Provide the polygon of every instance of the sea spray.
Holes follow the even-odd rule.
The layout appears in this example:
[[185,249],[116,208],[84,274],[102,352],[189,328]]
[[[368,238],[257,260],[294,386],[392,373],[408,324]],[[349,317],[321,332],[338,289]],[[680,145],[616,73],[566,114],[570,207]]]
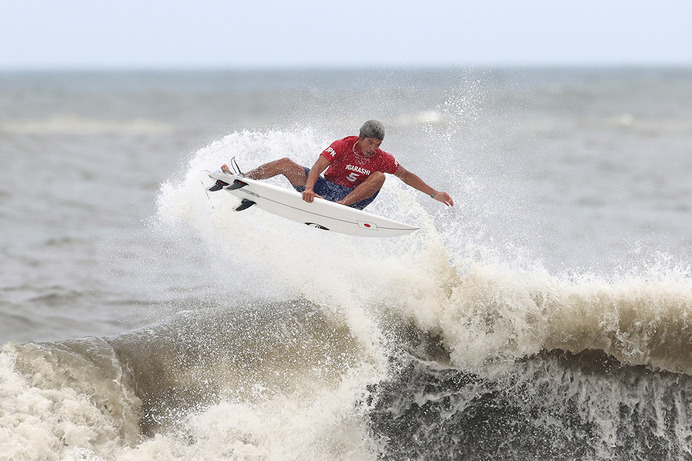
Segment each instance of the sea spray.
[[253,133],[235,133],[195,154],[185,181],[163,188],[159,201],[161,218],[179,220],[203,233],[205,239],[237,264],[258,268],[294,296],[302,297],[337,314],[372,348],[382,341],[372,327],[383,312],[393,313],[402,319],[413,320],[420,329],[440,333],[455,365],[481,369],[491,363],[509,363],[544,350],[563,349],[577,353],[587,349],[597,348],[627,363],[649,365],[675,371],[690,372],[692,364],[682,352],[687,342],[688,314],[692,311],[690,269],[660,269],[658,274],[569,277],[550,274],[538,264],[525,265],[501,258],[473,245],[446,247],[449,232],[429,217],[424,206],[415,200],[412,192],[399,184],[388,182],[373,209],[398,219],[415,220],[422,230],[398,239],[361,239],[323,233],[257,210],[240,213],[231,212],[233,197],[217,196],[209,200],[201,191],[204,169],[222,162],[227,153],[249,149],[261,156],[256,162],[268,161],[279,147],[316,145],[314,132],[273,132],[266,137]]

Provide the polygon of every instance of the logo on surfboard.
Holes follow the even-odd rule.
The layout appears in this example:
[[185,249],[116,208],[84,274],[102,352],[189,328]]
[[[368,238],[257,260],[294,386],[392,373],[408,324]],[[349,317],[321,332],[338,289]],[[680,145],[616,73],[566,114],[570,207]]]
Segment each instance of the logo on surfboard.
[[305,224],[311,227],[323,230],[329,231],[329,229],[328,228],[316,223],[314,223],[306,222]]
[[369,222],[363,221],[359,221],[357,222],[359,227],[372,230],[378,230],[378,226],[376,224]]

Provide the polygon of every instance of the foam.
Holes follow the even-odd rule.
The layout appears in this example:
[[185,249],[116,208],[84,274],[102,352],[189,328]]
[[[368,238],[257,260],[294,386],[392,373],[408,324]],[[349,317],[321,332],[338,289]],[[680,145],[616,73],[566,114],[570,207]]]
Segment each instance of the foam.
[[346,378],[339,388],[308,393],[277,396],[257,403],[224,401],[198,412],[194,412],[185,418],[180,432],[170,431],[161,433],[133,448],[124,450],[118,459],[122,460],[151,459],[161,456],[165,459],[189,459],[199,457],[202,452],[207,459],[267,459],[271,460],[336,459],[342,460],[355,459],[376,459],[373,443],[370,439],[366,422],[354,407],[360,395],[360,380]]
[[19,345],[7,343],[0,352],[0,428],[0,444],[7,459],[53,459],[57,456],[74,456],[76,447],[84,453],[106,457],[119,447],[135,443],[139,435],[138,422],[139,399],[134,395],[132,384],[122,372],[112,350],[100,340],[85,340],[61,345],[45,346],[34,344]]

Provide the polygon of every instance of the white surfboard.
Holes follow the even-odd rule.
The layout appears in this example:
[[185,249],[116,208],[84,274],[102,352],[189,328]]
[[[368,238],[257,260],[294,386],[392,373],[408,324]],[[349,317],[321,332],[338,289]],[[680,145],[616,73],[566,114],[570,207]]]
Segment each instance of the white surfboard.
[[319,198],[310,203],[304,201],[301,194],[294,190],[280,187],[263,181],[259,181],[220,172],[208,172],[212,179],[223,181],[229,184],[222,189],[242,200],[245,205],[254,205],[266,211],[319,229],[358,236],[377,237],[390,237],[403,235],[418,230],[418,228],[364,211],[342,205]]

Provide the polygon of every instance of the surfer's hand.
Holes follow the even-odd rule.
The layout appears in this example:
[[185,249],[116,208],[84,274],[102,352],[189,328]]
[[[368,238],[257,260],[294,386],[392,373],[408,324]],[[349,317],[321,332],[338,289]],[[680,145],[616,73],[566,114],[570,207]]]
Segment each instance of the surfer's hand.
[[453,206],[454,204],[452,197],[447,193],[445,192],[435,192],[432,197],[436,200],[446,204],[448,206]]
[[225,164],[221,166],[221,171],[227,174],[231,174],[231,171],[227,164]]
[[306,188],[303,193],[302,196],[303,200],[309,203],[313,202],[315,197],[319,197],[319,195],[315,194],[314,190]]

